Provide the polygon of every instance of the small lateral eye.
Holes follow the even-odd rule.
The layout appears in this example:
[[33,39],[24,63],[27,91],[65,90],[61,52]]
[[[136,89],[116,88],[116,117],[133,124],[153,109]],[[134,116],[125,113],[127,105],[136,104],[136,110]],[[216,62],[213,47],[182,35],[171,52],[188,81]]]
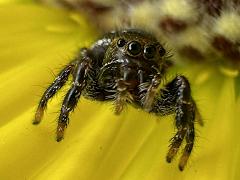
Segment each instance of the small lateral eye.
[[159,48],[159,52],[160,56],[164,56],[166,52],[166,51],[161,45]]
[[118,47],[123,47],[126,43],[127,42],[123,39],[119,39],[117,42]]
[[150,45],[144,48],[144,54],[146,58],[150,59],[154,57],[156,53],[156,49],[154,45]]
[[130,53],[131,54],[135,56],[138,55],[141,51],[141,44],[140,43],[136,41],[132,41],[128,46],[128,50]]

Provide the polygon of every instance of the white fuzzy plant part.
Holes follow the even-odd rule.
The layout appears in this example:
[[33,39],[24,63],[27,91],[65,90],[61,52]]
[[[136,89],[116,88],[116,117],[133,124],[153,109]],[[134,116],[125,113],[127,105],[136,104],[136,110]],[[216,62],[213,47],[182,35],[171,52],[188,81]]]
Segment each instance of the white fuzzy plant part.
[[238,70],[240,69],[240,0],[147,0],[123,0],[119,1],[115,0],[60,0],[61,4],[65,7],[78,10],[87,13],[89,16],[91,21],[101,28],[103,31],[107,31],[122,27],[136,27],[151,31],[158,35],[163,41],[167,42],[168,45],[174,52],[176,59],[181,59],[193,61],[201,63],[204,62],[212,62],[225,65],[230,66]]

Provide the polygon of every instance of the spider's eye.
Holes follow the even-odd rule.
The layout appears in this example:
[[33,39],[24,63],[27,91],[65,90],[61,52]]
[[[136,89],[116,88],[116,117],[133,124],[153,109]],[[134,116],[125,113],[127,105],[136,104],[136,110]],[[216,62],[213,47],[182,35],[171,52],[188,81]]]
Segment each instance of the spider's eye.
[[144,54],[146,58],[150,59],[154,57],[156,53],[156,49],[155,46],[151,45],[150,45],[144,48]]
[[123,47],[126,43],[127,42],[123,39],[119,39],[117,42],[118,47]]
[[128,46],[128,50],[130,53],[131,54],[135,56],[139,54],[141,51],[141,44],[136,41],[132,41]]
[[166,50],[161,46],[160,45],[159,52],[160,56],[164,56],[166,52]]

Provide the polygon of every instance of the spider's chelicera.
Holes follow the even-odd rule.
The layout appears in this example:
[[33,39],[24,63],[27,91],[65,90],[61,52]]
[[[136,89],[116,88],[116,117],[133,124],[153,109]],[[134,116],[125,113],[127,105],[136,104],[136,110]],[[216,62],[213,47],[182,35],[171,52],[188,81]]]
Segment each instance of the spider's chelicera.
[[69,118],[69,113],[73,111],[81,95],[87,98],[100,101],[113,101],[115,104],[115,113],[120,114],[126,104],[132,104],[134,107],[143,109],[148,112],[161,116],[171,114],[175,114],[175,123],[177,130],[176,134],[171,140],[170,148],[167,154],[167,162],[171,162],[173,158],[177,153],[184,139],[186,140],[186,144],[179,162],[179,169],[183,170],[191,153],[194,143],[195,132],[194,127],[195,117],[202,124],[200,116],[195,103],[191,95],[189,82],[185,76],[177,76],[170,82],[165,84],[163,88],[159,88],[163,82],[169,62],[164,48],[153,35],[141,30],[133,29],[128,29],[124,30],[112,32],[105,35],[89,48],[81,48],[75,59],[64,67],[53,82],[44,93],[38,106],[33,124],[39,124],[46,108],[47,103],[66,82],[70,75],[73,77],[72,84],[63,101],[58,121],[56,133],[56,140],[61,141],[64,135],[64,131],[68,124]]

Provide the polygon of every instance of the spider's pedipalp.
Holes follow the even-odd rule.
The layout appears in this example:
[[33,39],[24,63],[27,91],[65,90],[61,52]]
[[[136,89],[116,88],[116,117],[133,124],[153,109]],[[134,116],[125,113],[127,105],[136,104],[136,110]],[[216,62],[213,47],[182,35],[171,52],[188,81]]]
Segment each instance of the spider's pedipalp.
[[116,91],[115,106],[115,114],[118,115],[121,113],[124,108],[124,107],[127,103],[128,102],[132,102],[133,100],[132,95],[129,93],[128,84],[125,80],[121,79],[117,80],[116,88],[117,92]]
[[127,103],[131,103],[135,100],[134,99],[131,93],[138,83],[138,78],[137,73],[135,69],[127,66],[125,66],[121,68],[120,73],[122,77],[116,80],[116,89],[115,108],[115,114],[119,115],[122,111],[124,107]]
[[143,106],[146,111],[150,111],[152,107],[154,99],[157,93],[157,90],[161,82],[162,75],[159,73],[157,73],[152,80],[150,85],[144,98]]

